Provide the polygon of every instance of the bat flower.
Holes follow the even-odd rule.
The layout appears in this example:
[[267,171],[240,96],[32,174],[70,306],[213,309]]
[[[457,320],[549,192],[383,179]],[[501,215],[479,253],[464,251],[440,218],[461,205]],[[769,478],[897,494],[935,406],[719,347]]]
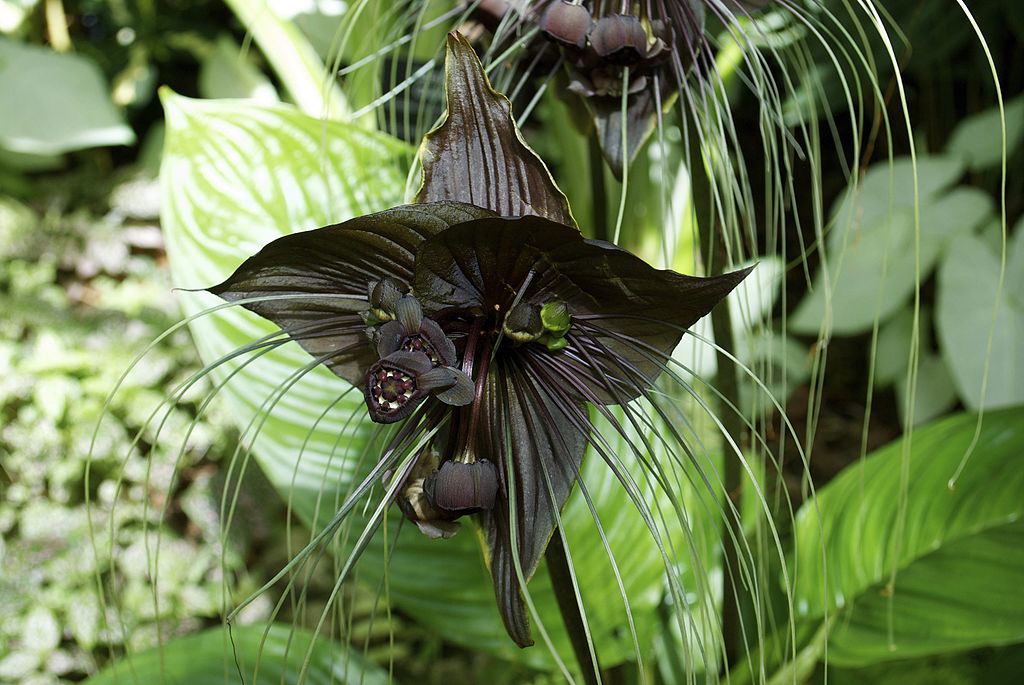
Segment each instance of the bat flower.
[[[568,89],[581,97],[590,113],[604,157],[613,173],[621,180],[624,167],[629,165],[654,129],[658,115],[674,101],[693,69],[705,75],[713,68],[704,28],[708,13],[723,24],[732,24],[737,16],[746,16],[765,5],[768,0],[643,0],[634,3],[617,0],[540,0],[522,6],[509,0],[491,0],[474,6],[475,13],[484,25],[497,32],[505,21],[529,24],[561,52],[569,78]],[[537,52],[541,46],[535,41],[531,46]]]
[[[708,279],[655,269],[613,243],[584,239],[540,159],[523,143],[510,116],[508,101],[492,90],[470,45],[455,33],[448,41],[447,76],[448,117],[427,139],[422,148],[423,182],[418,202],[275,240],[241,265],[230,278],[209,290],[228,300],[246,300],[243,306],[270,320],[335,373],[362,390],[370,420],[398,425],[382,459],[395,473],[398,506],[427,536],[443,538],[454,534],[462,517],[475,516],[482,529],[499,608],[510,636],[520,647],[532,644],[516,568],[528,579],[535,572],[578,474],[593,429],[587,406],[625,404],[650,391],[684,332],[742,280],[746,270]],[[406,467],[394,469],[404,450]]]

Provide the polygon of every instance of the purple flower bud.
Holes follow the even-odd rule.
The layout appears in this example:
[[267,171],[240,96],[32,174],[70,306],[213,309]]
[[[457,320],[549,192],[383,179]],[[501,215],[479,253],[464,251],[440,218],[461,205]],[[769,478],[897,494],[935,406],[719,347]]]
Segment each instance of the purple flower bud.
[[549,7],[539,23],[539,27],[550,37],[560,42],[583,49],[592,24],[590,11],[585,6],[573,4],[565,0],[559,0]]
[[472,513],[493,508],[498,488],[497,468],[488,460],[478,460],[472,463],[449,461],[442,464],[440,469],[428,476],[424,484],[424,489],[433,506],[441,510],[452,512]]

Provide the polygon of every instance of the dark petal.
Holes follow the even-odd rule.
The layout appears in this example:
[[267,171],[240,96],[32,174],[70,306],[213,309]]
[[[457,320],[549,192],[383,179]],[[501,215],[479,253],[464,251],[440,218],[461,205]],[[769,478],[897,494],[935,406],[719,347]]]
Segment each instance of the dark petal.
[[406,335],[412,335],[418,333],[423,319],[423,313],[422,308],[419,302],[415,297],[409,296],[404,296],[398,300],[395,306],[395,318],[402,326]]
[[[489,373],[483,397],[484,420],[477,457],[495,461],[501,486],[494,509],[482,515],[489,553],[489,563],[499,609],[510,637],[522,648],[533,643],[516,573],[514,559],[518,558],[525,580],[529,580],[536,570],[556,524],[555,512],[562,509],[578,475],[586,444],[586,437],[577,426],[587,421],[586,408],[558,400],[525,371],[517,353],[497,357]],[[516,528],[516,543],[513,547],[512,521]],[[515,507],[510,509],[510,493],[514,493]]]
[[[572,253],[566,250],[551,256],[555,278],[541,280],[540,287],[556,293],[567,292],[567,282],[579,290],[576,297],[562,297],[568,302],[575,322],[568,335],[569,343],[564,356],[582,367],[572,378],[589,388],[588,399],[609,404],[620,404],[641,395],[638,384],[651,385],[663,371],[667,360],[687,329],[703,317],[750,273],[752,267],[709,278],[686,276],[672,271],[655,269],[634,255],[613,245],[599,241],[587,241],[585,247]],[[597,343],[597,348],[581,354],[589,338]],[[540,359],[552,359],[550,352],[536,351]]]
[[473,381],[469,376],[459,370],[456,379],[456,384],[447,390],[435,394],[437,399],[446,404],[453,406],[464,406],[468,405],[473,401],[475,393],[475,385]]
[[[594,121],[598,141],[606,161],[616,177],[621,181],[624,167],[632,162],[655,129],[660,107],[663,113],[670,108],[696,59],[706,50],[707,44],[704,37],[705,5],[701,0],[675,0],[665,5],[666,22],[654,27],[668,43],[652,50],[651,56],[668,46],[672,55],[659,54],[657,61],[637,65],[630,71],[625,113],[626,135],[623,139],[623,111],[621,95],[592,95],[584,99]],[[635,25],[619,17],[609,27],[608,36],[597,39],[604,50],[619,44],[636,44],[639,37]],[[592,82],[596,76],[593,72],[582,74],[581,84]],[[622,54],[634,52],[628,47]],[[622,85],[616,89],[621,94]]]
[[[623,118],[621,96],[593,96],[585,99],[594,121],[597,136],[604,158],[617,179],[622,180],[624,166],[632,162],[655,129],[659,112],[653,82],[651,86],[627,95],[625,116],[626,126],[625,145],[622,134]],[[647,77],[637,74],[630,75],[630,83],[642,77],[658,84],[662,111],[667,111],[675,100],[676,92],[672,79],[666,69],[662,69]]]
[[[522,301],[540,305],[561,300],[567,304],[571,317],[599,330],[593,334],[608,352],[595,351],[599,374],[577,353],[567,358],[580,366],[579,380],[604,402],[614,404],[638,396],[636,372],[650,383],[661,373],[662,365],[649,357],[668,357],[686,330],[707,313],[749,273],[749,269],[711,278],[699,278],[653,268],[637,256],[606,242],[583,239],[574,230],[534,216],[517,219],[488,219],[466,222],[424,242],[417,260],[415,287],[424,299],[438,307],[459,304],[481,311],[506,311],[520,292]],[[569,349],[559,354],[579,352],[579,331],[574,323],[568,333]],[[549,359],[539,345],[528,345],[522,349]],[[602,375],[610,375],[618,387],[616,394],[610,391]]]
[[575,225],[565,197],[557,188],[543,162],[524,142],[512,118],[509,100],[492,89],[472,47],[463,36],[454,32],[448,35],[446,63],[446,91],[448,111],[445,121],[425,138],[421,155],[423,182],[417,197],[418,202],[459,201],[489,209],[502,216],[539,215],[566,225]]
[[462,373],[450,367],[434,367],[420,376],[418,380],[418,387],[427,392],[445,390],[454,387],[458,381],[455,373]]
[[402,344],[406,337],[405,328],[397,321],[390,321],[380,326],[376,333],[377,347],[377,354],[379,358],[383,358],[401,349]]
[[[376,356],[361,327],[356,325],[357,313],[368,308],[367,287],[388,276],[405,286],[411,283],[415,253],[421,242],[454,224],[492,214],[476,207],[457,203],[437,203],[399,207],[334,225],[279,238],[248,259],[224,282],[207,290],[229,301],[261,296],[292,295],[298,298],[246,303],[246,308],[275,323],[287,332],[296,331],[293,337],[315,357],[329,357],[332,352],[351,350],[327,360],[325,364],[336,374],[357,385],[362,384],[365,372]],[[317,335],[300,335],[297,331],[312,329]]]
[[514,219],[496,218],[472,221],[450,229],[423,244],[417,256],[414,288],[428,308],[457,307],[478,313],[491,312],[497,306],[502,313],[508,311],[518,291],[537,270],[547,268],[545,255],[563,246],[580,246],[585,243],[578,230],[533,216]]
[[445,334],[439,325],[434,321],[430,319],[424,319],[421,324],[419,331],[419,335],[436,354],[443,365],[449,366],[454,364],[456,360],[456,349],[454,344]]
[[388,277],[384,277],[373,283],[369,286],[368,297],[371,308],[382,311],[393,318],[394,309],[403,294],[402,290],[403,285],[392,278]]
[[401,349],[409,338],[418,338],[426,345],[424,351],[436,356],[439,365],[450,366],[456,362],[456,350],[454,344],[445,334],[438,324],[430,319],[422,318],[419,327],[411,332],[400,320],[391,321],[380,326],[376,331],[377,355],[383,358]]

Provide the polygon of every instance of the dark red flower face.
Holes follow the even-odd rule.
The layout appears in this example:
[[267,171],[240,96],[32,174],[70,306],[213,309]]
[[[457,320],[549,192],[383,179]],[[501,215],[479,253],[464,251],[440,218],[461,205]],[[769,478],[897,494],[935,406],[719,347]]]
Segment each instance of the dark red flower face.
[[[587,405],[625,404],[651,391],[682,334],[746,277],[747,270],[707,279],[658,270],[613,244],[585,239],[572,222],[568,207],[541,163],[521,141],[508,114],[508,104],[489,87],[473,51],[460,36],[449,39],[449,119],[426,140],[421,202],[278,239],[241,265],[229,279],[209,290],[229,300],[282,296],[244,305],[275,323],[341,377],[362,388],[370,419],[380,423],[404,422],[382,458],[381,470],[394,467],[403,451],[418,450],[400,477],[399,505],[428,536],[450,537],[457,518],[477,513],[485,531],[497,598],[508,632],[519,645],[532,644],[515,567],[528,578],[534,573],[577,476],[592,430]],[[635,50],[628,26],[620,37]],[[474,182],[482,175],[493,181],[487,186]]]

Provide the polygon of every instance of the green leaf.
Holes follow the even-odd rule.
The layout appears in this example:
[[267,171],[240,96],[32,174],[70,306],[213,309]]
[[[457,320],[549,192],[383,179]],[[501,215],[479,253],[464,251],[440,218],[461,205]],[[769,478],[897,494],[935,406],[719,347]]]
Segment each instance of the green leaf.
[[[1024,639],[1024,596],[1017,590],[1024,567],[1024,497],[1024,473],[1018,462],[1024,448],[1024,408],[987,412],[974,445],[978,416],[964,413],[916,430],[910,445],[898,440],[849,468],[818,493],[817,501],[803,506],[796,518],[796,553],[794,559],[794,600],[802,619],[815,619],[828,610],[832,624],[828,655],[832,663],[854,665]],[[952,489],[948,486],[973,444],[973,448]]]
[[313,646],[309,666],[302,681],[300,676],[307,651],[313,641],[312,633],[282,625],[271,625],[266,634],[263,626],[234,626],[230,631],[219,627],[172,640],[161,646],[123,658],[86,681],[87,685],[113,685],[163,683],[167,685],[222,685],[227,682],[242,682],[252,685],[287,685],[303,683],[310,685],[334,685],[341,683],[366,685],[383,684],[389,682],[387,673],[350,650],[347,646],[319,637]]
[[[912,415],[912,424],[917,425],[925,423],[940,416],[956,404],[957,395],[947,367],[940,355],[927,353],[919,359]],[[902,426],[906,427],[909,423],[906,414],[907,385],[905,378],[896,380],[895,387],[897,406]],[[904,349],[905,353],[909,350],[909,346]]]
[[[978,171],[1001,165],[1003,142],[999,107],[994,107],[962,120],[952,134],[946,148],[947,153],[961,157],[972,171]],[[1006,131],[1006,154],[1011,157],[1024,139],[1024,96],[1006,102],[1004,108]]]
[[282,19],[278,14],[275,7],[262,0],[225,0],[227,4],[246,28],[262,51],[292,99],[301,110],[309,115],[330,118],[342,118],[349,114],[348,103],[326,70],[315,50],[292,22]]
[[417,195],[417,202],[460,201],[491,210],[504,217],[537,215],[568,226],[575,226],[566,198],[556,186],[543,162],[526,144],[512,118],[510,101],[492,88],[472,47],[461,34],[451,33],[447,43],[446,74],[447,114],[443,123],[427,135],[421,147],[423,174],[422,185]]
[[[913,310],[908,307],[894,315],[880,327],[875,353],[875,381],[881,388],[897,382],[906,377],[906,372],[909,361],[914,325]],[[930,349],[930,318],[927,311],[923,311],[918,327],[918,354]]]
[[112,103],[101,73],[93,62],[78,55],[58,54],[48,49],[24,44],[0,37],[0,90],[3,94],[3,103],[0,107],[0,147],[12,152],[39,155],[53,155],[85,148],[109,145],[128,145],[135,141],[134,135]]
[[[262,246],[280,236],[341,221],[402,203],[407,147],[389,138],[302,114],[288,107],[268,107],[250,103],[189,100],[166,92],[167,144],[161,175],[163,187],[163,222],[175,285],[194,288],[221,282]],[[376,460],[382,445],[376,427],[367,420],[361,394],[321,366],[296,383],[270,415],[255,442],[254,455],[261,468],[307,523],[318,531],[369,463]],[[449,540],[430,540],[406,524],[388,565],[390,601],[433,632],[472,648],[550,669],[553,663],[543,646],[520,651],[505,634],[478,540],[468,528]],[[658,547],[618,480],[599,458],[589,455],[582,469],[623,580],[645,650],[658,626],[655,616],[664,591],[664,566]],[[616,580],[584,499],[577,486],[562,515],[593,636],[603,664],[616,664],[632,657],[633,649]],[[673,496],[688,515],[693,545],[685,544],[678,522],[670,531],[686,588],[693,588],[715,565],[717,525],[713,495],[685,484]],[[231,414],[244,426],[281,381],[312,358],[291,342],[242,370],[221,394]],[[207,364],[276,328],[238,307],[196,320],[190,327]],[[543,564],[528,588],[560,655],[572,654]],[[688,630],[694,659],[709,651],[713,602],[698,591],[690,610],[696,627]],[[360,579],[371,585],[383,581],[385,543],[382,533],[371,540],[359,568]],[[597,423],[642,486],[648,476],[603,419]],[[188,314],[221,301],[205,293],[181,293]],[[671,513],[672,503],[663,492],[644,487],[646,506]],[[660,464],[673,463],[656,436],[657,421],[648,435]],[[394,543],[401,517],[395,508],[388,513],[387,544]],[[667,476],[671,482],[701,482],[698,474]],[[352,519],[356,532],[364,519]]]
[[[1020,292],[1011,292],[1010,287],[1021,278],[1013,270],[1024,268],[1024,248],[1019,247],[1022,232],[1018,230],[1012,250],[1013,259],[1007,262],[1007,278],[1000,293],[999,282],[1000,266],[999,259],[979,236],[963,236],[953,243],[939,270],[937,300],[937,329],[943,357],[950,370],[959,396],[968,407],[976,408],[982,405],[982,385],[988,380],[983,401],[986,407],[1008,406],[1024,402],[1024,302],[1020,301]],[[991,331],[991,350],[988,344]]]
[[[789,321],[793,331],[816,335],[824,321],[830,321],[832,332],[845,335],[870,330],[876,320],[884,320],[903,307],[913,292],[917,281],[926,279],[946,246],[955,236],[975,230],[992,212],[992,203],[989,197],[977,189],[961,188],[938,194],[963,172],[958,161],[939,158],[921,158],[917,169],[920,194],[919,234],[915,227],[912,165],[903,161],[896,162],[891,169],[886,165],[877,165],[867,174],[858,190],[844,198],[833,213],[834,227],[828,238],[829,258],[829,289],[825,288],[825,273],[819,269],[812,289]],[[915,245],[919,240],[919,255]]]
[[202,61],[199,74],[199,91],[201,96],[208,99],[225,98],[250,99],[269,104],[277,103],[279,99],[275,88],[268,78],[247,59],[247,53],[227,34],[218,37],[213,49]]

